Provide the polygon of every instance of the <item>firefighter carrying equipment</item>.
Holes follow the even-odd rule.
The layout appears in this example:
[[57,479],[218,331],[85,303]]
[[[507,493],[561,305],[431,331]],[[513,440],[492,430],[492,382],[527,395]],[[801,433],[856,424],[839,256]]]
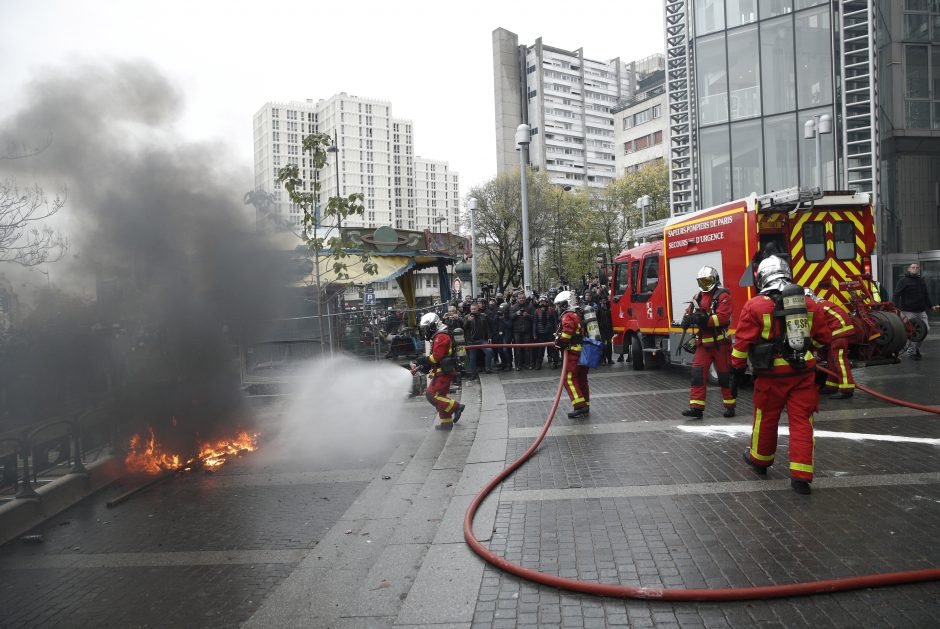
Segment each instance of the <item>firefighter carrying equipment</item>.
[[[426,398],[437,410],[440,422],[437,428],[448,429],[452,427],[454,412],[458,407],[458,402],[448,396],[452,378],[456,372],[456,360],[454,354],[454,344],[451,336],[445,325],[445,329],[433,334],[431,353],[423,361],[430,366],[429,374],[431,378],[426,393]],[[429,312],[422,319],[422,324],[428,316]]]
[[423,336],[424,340],[431,341],[437,331],[447,330],[447,327],[436,313],[432,312],[428,312],[422,316],[419,326]]
[[[590,396],[588,382],[588,367],[579,364],[585,330],[579,314],[575,309],[565,311],[561,316],[556,334],[556,346],[565,351],[565,356],[564,360],[565,370],[562,376],[564,389],[571,400],[574,409],[573,413],[589,407],[590,403]],[[574,417],[586,414],[590,411],[586,410],[577,413]],[[558,297],[571,292],[563,291]],[[556,296],[556,304],[559,302]]]

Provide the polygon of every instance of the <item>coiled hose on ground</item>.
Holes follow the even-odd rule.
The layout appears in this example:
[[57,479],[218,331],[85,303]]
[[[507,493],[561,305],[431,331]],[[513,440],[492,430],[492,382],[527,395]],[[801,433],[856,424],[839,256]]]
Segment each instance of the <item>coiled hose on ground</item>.
[[[508,561],[486,548],[473,536],[473,519],[478,508],[493,489],[534,454],[547,433],[557,410],[564,384],[563,378],[568,358],[565,352],[561,378],[547,419],[538,437],[522,455],[493,478],[471,502],[464,519],[464,537],[471,549],[486,561],[502,570],[527,580],[562,589],[607,597],[677,601],[734,601],[779,598],[940,580],[940,568],[868,575],[802,583],[757,587],[702,589],[672,589],[604,584],[561,577],[533,570]],[[940,414],[940,410],[894,399],[856,385],[861,390],[893,403]],[[552,343],[467,345],[467,349],[507,347],[546,347]]]

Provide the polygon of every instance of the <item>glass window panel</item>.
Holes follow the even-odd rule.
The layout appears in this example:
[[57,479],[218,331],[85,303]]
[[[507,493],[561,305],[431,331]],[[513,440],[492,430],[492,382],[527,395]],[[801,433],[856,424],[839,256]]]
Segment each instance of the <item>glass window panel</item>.
[[695,0],[695,19],[696,35],[702,35],[724,29],[724,0]]
[[728,117],[728,105],[725,40],[724,33],[698,39],[696,45],[696,58],[697,72],[696,89],[699,95],[699,117],[701,125],[727,121]]
[[644,258],[643,278],[644,282],[644,292],[652,293],[658,285],[658,273],[658,254],[652,254]]
[[764,119],[764,145],[765,183],[765,192],[780,190],[798,185],[798,155],[796,121],[796,114],[786,114]]
[[932,53],[931,65],[932,71],[932,86],[933,100],[940,100],[940,46],[932,46]]
[[832,103],[833,80],[831,67],[832,57],[831,52],[829,6],[802,12],[796,16],[797,84],[797,100],[799,108],[818,106]]
[[626,262],[616,264],[614,294],[614,298],[625,294],[627,288],[629,273],[627,268],[628,266]]
[[929,16],[926,14],[904,14],[904,31],[905,39],[909,41],[929,41]]
[[940,102],[935,102],[933,105],[933,129],[940,129]]
[[761,74],[765,77],[773,77],[773,80],[766,81],[763,86],[763,111],[765,115],[779,113],[795,109],[795,98],[796,90],[794,60],[793,19],[788,16],[760,23],[761,53]]
[[940,13],[932,16],[932,42],[940,42]]
[[847,221],[840,221],[833,224],[833,234],[835,245],[835,257],[839,260],[854,260],[856,257],[856,236],[854,223]]
[[912,46],[906,46],[905,55],[906,74],[905,91],[905,97],[910,98],[929,98],[927,46],[910,45]]
[[729,137],[727,124],[722,126],[700,129],[700,164],[702,188],[702,204],[706,207],[725,202],[731,199]]
[[907,127],[917,129],[927,129],[930,125],[930,101],[906,101]]
[[836,189],[834,175],[834,133],[820,134],[822,165],[823,163],[823,180],[822,184],[817,183],[817,169],[815,153],[815,139],[803,139],[803,132],[804,124],[809,120],[813,120],[815,115],[827,114],[833,116],[832,108],[826,108],[814,110],[801,111],[798,116],[797,125],[800,141],[800,164],[801,186],[813,186],[820,185],[825,189],[831,190]]
[[905,10],[920,11],[928,11],[928,0],[905,0]]
[[752,117],[760,115],[760,88],[759,55],[755,54],[758,48],[758,38],[757,25],[736,30],[728,33],[727,45],[729,64],[728,76],[729,90],[730,116],[732,120]]
[[757,0],[727,0],[726,5],[726,11],[727,27],[730,28],[741,25],[756,22],[758,18],[757,7]]
[[798,10],[822,4],[828,3],[829,0],[796,0],[795,5],[795,9]]
[[761,0],[760,17],[762,19],[792,13],[792,0]]
[[740,198],[754,192],[760,194],[764,193],[763,176],[763,157],[761,123],[758,119],[731,125],[732,164],[732,192],[733,198]]
[[631,280],[630,284],[632,288],[631,294],[635,294],[638,293],[638,284],[640,261],[633,261],[631,264]]
[[825,227],[823,223],[814,223],[808,222],[804,224],[802,231],[805,255],[806,262],[818,262],[825,259]]

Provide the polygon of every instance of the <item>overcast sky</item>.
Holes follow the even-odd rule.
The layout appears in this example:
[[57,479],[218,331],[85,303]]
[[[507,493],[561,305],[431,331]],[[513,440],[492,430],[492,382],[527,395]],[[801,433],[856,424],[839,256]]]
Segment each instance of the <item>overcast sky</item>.
[[[619,55],[625,62],[663,51],[663,17],[661,0],[621,0],[580,2],[545,0],[524,2],[479,0],[473,2],[378,0],[249,2],[238,0],[168,0],[146,3],[133,0],[1,0],[0,5],[0,116],[17,109],[23,85],[50,67],[104,60],[149,60],[185,94],[185,112],[177,131],[188,140],[213,140],[249,174],[252,166],[251,118],[264,102],[326,98],[339,91],[391,101],[394,115],[414,120],[416,155],[448,161],[461,175],[461,195],[496,174],[491,33],[499,26],[519,34],[520,43],[532,43],[540,35],[546,44],[572,50],[581,47],[588,58],[605,60]],[[252,184],[246,173],[246,189]]]

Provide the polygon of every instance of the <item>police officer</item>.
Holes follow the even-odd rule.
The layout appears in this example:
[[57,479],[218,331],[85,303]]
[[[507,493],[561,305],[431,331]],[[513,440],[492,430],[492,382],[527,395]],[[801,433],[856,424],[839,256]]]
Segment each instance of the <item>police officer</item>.
[[432,342],[430,355],[420,358],[417,364],[419,370],[430,375],[431,381],[425,393],[427,400],[437,409],[440,423],[434,427],[439,430],[451,430],[466,406],[447,396],[452,379],[456,373],[457,366],[453,340],[447,328],[436,313],[430,312],[421,317],[420,328],[424,339]]
[[811,340],[818,344],[829,345],[831,337],[822,307],[805,295],[802,288],[792,283],[792,273],[787,262],[777,256],[768,256],[758,266],[756,285],[760,293],[744,305],[737,326],[732,354],[732,365],[735,379],[744,376],[749,356],[755,377],[754,390],[754,415],[750,447],[744,451],[744,461],[763,476],[775,458],[779,418],[783,409],[787,408],[790,436],[790,465],[791,486],[798,494],[809,494],[813,473],[813,414],[818,408],[819,394],[815,384],[815,359],[809,349]]
[[590,412],[590,396],[588,384],[588,367],[578,365],[585,331],[578,308],[577,295],[571,291],[562,291],[556,297],[554,303],[557,312],[561,314],[555,343],[558,348],[564,351],[564,356],[567,360],[563,374],[564,387],[573,405],[573,411],[567,414],[569,418],[586,417]]
[[727,330],[731,323],[733,305],[730,290],[721,286],[718,271],[710,266],[703,266],[697,273],[697,284],[701,290],[696,294],[686,310],[680,325],[685,329],[693,326],[698,329],[695,335],[696,348],[692,363],[689,409],[682,412],[683,416],[701,420],[705,408],[707,376],[710,368],[714,362],[723,397],[724,417],[729,418],[735,416],[736,398],[731,387],[730,374],[731,345]]

